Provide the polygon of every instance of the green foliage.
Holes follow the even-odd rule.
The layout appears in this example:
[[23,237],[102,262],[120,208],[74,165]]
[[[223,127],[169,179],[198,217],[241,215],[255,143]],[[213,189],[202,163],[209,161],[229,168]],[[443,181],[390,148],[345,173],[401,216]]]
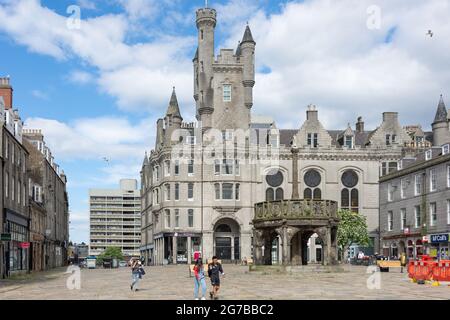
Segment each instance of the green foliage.
[[338,215],[341,220],[340,221],[338,229],[338,243],[345,251],[351,244],[357,244],[361,246],[368,246],[370,243],[367,227],[366,218],[360,214],[352,212],[348,210],[339,210]]
[[97,262],[98,264],[102,264],[104,259],[115,259],[122,260],[124,259],[123,254],[120,247],[107,247],[105,251],[100,255],[97,258]]

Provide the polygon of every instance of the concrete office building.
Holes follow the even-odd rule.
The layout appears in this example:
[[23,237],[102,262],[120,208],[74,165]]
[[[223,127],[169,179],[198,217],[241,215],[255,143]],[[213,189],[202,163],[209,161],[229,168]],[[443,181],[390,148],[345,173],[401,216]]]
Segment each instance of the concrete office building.
[[114,246],[121,248],[124,255],[130,257],[140,255],[141,230],[141,213],[140,192],[137,184],[137,180],[129,179],[120,180],[120,187],[117,189],[89,189],[90,205],[90,243],[89,254],[95,256],[99,255],[108,247]]

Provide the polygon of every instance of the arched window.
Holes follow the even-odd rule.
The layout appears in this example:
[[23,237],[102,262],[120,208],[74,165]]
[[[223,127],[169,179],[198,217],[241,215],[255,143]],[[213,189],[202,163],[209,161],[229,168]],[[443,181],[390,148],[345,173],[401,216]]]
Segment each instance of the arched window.
[[278,188],[276,191],[276,200],[283,200],[284,198],[284,192],[282,188]]
[[273,201],[274,199],[274,189],[272,188],[268,188],[266,191],[266,201]]
[[230,226],[226,224],[221,224],[216,227],[215,232],[227,233],[231,233],[232,231]]
[[315,189],[314,190],[314,194],[313,196],[314,200],[321,200],[322,196],[321,191],[321,189],[317,188]]
[[304,191],[304,199],[312,199],[312,190],[310,188],[306,188]]
[[358,213],[359,211],[359,190],[356,188],[358,184],[359,180],[358,174],[353,170],[347,170],[342,174],[341,181],[344,187],[341,192],[341,209],[348,210]]

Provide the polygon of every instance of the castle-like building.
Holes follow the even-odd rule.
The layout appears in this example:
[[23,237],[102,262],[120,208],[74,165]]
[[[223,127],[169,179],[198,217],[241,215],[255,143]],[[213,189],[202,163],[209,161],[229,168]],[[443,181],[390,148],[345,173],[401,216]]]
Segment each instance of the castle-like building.
[[[190,263],[196,251],[202,252],[204,259],[216,255],[224,261],[239,261],[253,256],[253,231],[254,207],[256,203],[291,198],[293,189],[298,189],[301,199],[324,199],[337,201],[340,208],[352,210],[366,216],[372,245],[364,251],[379,251],[379,177],[398,169],[398,161],[404,156],[430,147],[433,140],[432,133],[425,132],[418,126],[402,127],[395,112],[383,112],[380,125],[374,130],[366,130],[362,118],[357,118],[356,125],[338,130],[328,130],[321,124],[317,108],[312,105],[307,108],[305,122],[297,129],[279,129],[270,117],[256,115],[253,111],[253,88],[255,84],[255,56],[256,44],[249,26],[245,30],[243,38],[236,49],[221,49],[219,55],[215,56],[214,34],[217,21],[217,12],[209,7],[197,10],[198,48],[193,60],[194,72],[194,98],[196,105],[197,123],[184,123],[174,89],[165,117],[158,120],[155,148],[145,156],[141,174],[142,228],[141,254],[154,264],[177,263]],[[308,262],[321,262],[321,239],[314,235],[308,242]],[[271,250],[273,262],[280,261],[280,241],[274,240]],[[440,137],[448,134],[448,129],[443,129],[439,121],[432,129],[439,137],[434,139],[439,143]],[[293,146],[298,152],[298,168],[293,169]]]

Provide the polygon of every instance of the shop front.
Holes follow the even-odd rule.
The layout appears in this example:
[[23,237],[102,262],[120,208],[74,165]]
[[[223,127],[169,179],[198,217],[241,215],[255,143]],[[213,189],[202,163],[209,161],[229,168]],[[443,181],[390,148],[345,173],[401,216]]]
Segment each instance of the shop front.
[[201,252],[201,233],[195,233],[175,232],[173,233],[164,233],[163,237],[156,238],[156,246],[160,242],[159,250],[163,249],[162,262],[161,259],[161,255],[157,256],[156,264],[189,264],[193,263],[194,259],[194,252]]
[[450,259],[449,252],[450,254],[450,233],[443,233],[439,234],[432,234],[427,237],[429,241],[429,255],[438,259],[439,260],[445,260]]
[[30,242],[29,238],[28,219],[8,209],[7,208],[6,214],[5,233],[10,234],[11,240],[6,243],[5,254],[6,274],[9,275],[24,273],[29,271]]

